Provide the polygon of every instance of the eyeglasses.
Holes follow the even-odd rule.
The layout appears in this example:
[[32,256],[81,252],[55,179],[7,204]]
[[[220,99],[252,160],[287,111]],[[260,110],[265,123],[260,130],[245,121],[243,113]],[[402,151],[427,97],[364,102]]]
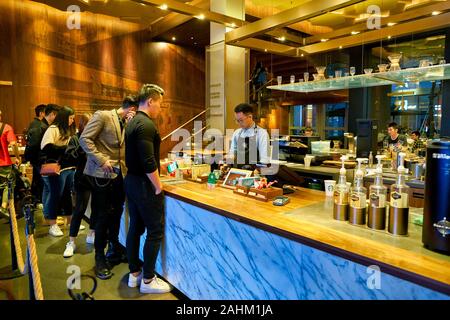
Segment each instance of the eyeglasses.
[[235,119],[236,122],[238,123],[242,123],[250,116],[247,116],[243,117],[239,119]]

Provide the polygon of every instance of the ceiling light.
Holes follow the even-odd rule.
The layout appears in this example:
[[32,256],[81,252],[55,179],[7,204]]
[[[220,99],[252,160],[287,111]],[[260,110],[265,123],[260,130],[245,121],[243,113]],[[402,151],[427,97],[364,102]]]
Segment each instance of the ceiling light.
[[264,52],[267,52],[269,50],[265,49],[264,48]]
[[321,42],[325,42],[329,40],[330,39],[321,39]]
[[231,23],[231,27],[234,28],[236,27],[236,25],[233,21],[233,23]]
[[351,35],[356,35],[360,33],[359,31],[353,31],[352,30]]
[[302,52],[301,57],[304,57],[304,54]]
[[194,42],[194,45],[197,45],[197,42]]
[[191,36],[190,39],[193,40],[195,38]]
[[204,20],[205,19],[205,15],[203,14],[201,14],[195,17],[200,20]]
[[392,37],[390,35],[386,38],[391,39]]
[[438,11],[433,11],[432,14],[432,16],[436,16],[442,13]]
[[390,22],[386,25],[389,27],[396,25],[398,23],[392,22]]
[[342,49],[343,47],[344,46],[339,46],[339,49]]
[[168,5],[166,4],[162,4],[162,5],[158,7],[162,10],[167,10],[168,9]]
[[89,3],[89,0],[82,0],[83,2],[88,3]]
[[284,42],[286,40],[284,36],[276,38],[278,40]]
[[172,37],[172,41],[176,41],[176,37]]

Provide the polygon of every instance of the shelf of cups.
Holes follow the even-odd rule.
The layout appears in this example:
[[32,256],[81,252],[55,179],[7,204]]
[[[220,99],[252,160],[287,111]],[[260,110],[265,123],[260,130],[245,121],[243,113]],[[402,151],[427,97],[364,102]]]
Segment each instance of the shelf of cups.
[[412,68],[393,71],[380,72],[326,79],[269,86],[268,89],[306,93],[310,92],[327,91],[349,89],[397,84],[403,85],[404,83],[411,82],[433,81],[440,80],[450,79],[450,64],[442,64],[426,67]]

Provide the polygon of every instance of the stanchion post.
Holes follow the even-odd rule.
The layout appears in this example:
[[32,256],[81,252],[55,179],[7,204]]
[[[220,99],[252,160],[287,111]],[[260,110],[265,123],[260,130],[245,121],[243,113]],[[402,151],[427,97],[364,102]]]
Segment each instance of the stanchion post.
[[[34,234],[35,223],[34,220],[34,215],[30,205],[25,205],[26,207],[25,214],[25,218],[26,224],[25,231],[27,240],[29,236]],[[27,262],[29,273],[28,271],[29,285],[29,296],[30,300],[36,300],[35,291],[34,292],[33,273],[30,271],[32,270],[29,251],[28,253],[27,251]]]

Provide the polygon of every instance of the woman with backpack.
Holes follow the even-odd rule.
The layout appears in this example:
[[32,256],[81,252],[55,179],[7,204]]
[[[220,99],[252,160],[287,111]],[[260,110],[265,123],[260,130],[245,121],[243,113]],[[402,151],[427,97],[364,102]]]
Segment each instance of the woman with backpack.
[[[75,241],[81,226],[81,222],[88,205],[91,192],[89,181],[83,173],[87,159],[85,152],[80,146],[79,142],[79,138],[83,131],[86,125],[93,115],[89,113],[80,114],[78,121],[78,130],[77,134],[73,136],[66,151],[66,155],[76,160],[76,168],[74,180],[75,210],[74,208],[70,230],[70,239],[66,246],[63,256],[66,258],[73,256],[74,252],[76,248]],[[95,234],[95,215],[91,207],[90,224],[90,231],[85,241],[89,244],[94,244]]]
[[49,234],[55,237],[63,236],[63,233],[57,224],[56,219],[59,215],[67,216],[67,223],[70,224],[72,212],[72,202],[71,195],[73,187],[73,179],[75,171],[75,165],[65,160],[65,152],[70,139],[75,133],[75,127],[74,122],[75,114],[73,109],[68,106],[64,106],[59,111],[52,125],[46,130],[41,143],[41,153],[40,155],[42,164],[57,163],[61,166],[58,174],[50,173],[44,173],[41,168],[41,174],[48,174],[49,194],[46,202],[45,200],[43,214],[50,226]]

